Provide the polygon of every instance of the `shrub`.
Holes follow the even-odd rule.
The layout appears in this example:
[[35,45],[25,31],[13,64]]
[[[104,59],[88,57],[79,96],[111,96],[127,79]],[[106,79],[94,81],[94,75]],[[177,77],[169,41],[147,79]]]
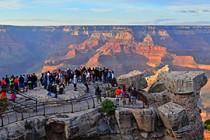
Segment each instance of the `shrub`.
[[210,118],[208,121],[207,119],[204,123],[205,129],[210,130]]
[[8,105],[8,101],[5,97],[4,99],[0,99],[0,113],[1,113],[7,110],[7,108],[9,104]]
[[24,126],[26,130],[28,130],[32,129],[32,125],[30,121],[29,123],[26,119]]
[[110,100],[106,99],[106,100],[102,102],[102,111],[108,114],[109,115],[110,115],[114,114],[115,110],[115,106],[113,102]]

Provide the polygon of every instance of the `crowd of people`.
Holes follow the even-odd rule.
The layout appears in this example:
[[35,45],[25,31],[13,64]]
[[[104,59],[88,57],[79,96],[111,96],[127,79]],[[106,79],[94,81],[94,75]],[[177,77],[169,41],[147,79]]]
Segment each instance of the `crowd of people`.
[[[9,90],[13,90],[25,92],[29,90],[31,90],[37,87],[37,83],[40,82],[43,87],[47,90],[48,90],[48,96],[52,96],[52,92],[54,94],[54,98],[58,98],[58,94],[63,94],[65,87],[72,83],[75,91],[77,90],[77,83],[80,82],[84,84],[86,88],[86,93],[89,93],[89,85],[92,83],[90,82],[95,83],[96,81],[100,81],[104,83],[116,83],[116,79],[113,71],[105,67],[101,68],[97,67],[89,68],[84,67],[86,66],[82,66],[79,68],[77,68],[73,70],[69,69],[63,71],[59,69],[55,72],[51,72],[49,71],[41,74],[41,78],[39,80],[37,77],[35,73],[26,75],[15,76],[13,75],[9,77],[7,75],[1,79],[0,83],[1,89],[1,99],[7,98],[6,97],[6,91]],[[132,83],[132,85],[128,87],[128,90],[124,84],[121,88],[120,85],[115,91],[116,101],[116,105],[119,105],[119,100],[121,99],[124,107],[126,103],[125,97],[129,97],[128,104],[134,106],[136,105],[137,93],[136,89]],[[101,89],[100,89],[98,84],[96,84],[95,89],[95,94],[97,98],[97,102],[101,104]],[[16,95],[12,92],[11,96],[11,100],[15,102]]]
[[58,94],[58,91],[61,95],[64,90],[63,89],[71,83],[73,84],[74,90],[75,91],[77,91],[77,83],[80,82],[84,84],[86,88],[86,93],[89,93],[89,85],[92,83],[90,82],[95,83],[95,81],[100,81],[105,83],[110,82],[116,81],[113,71],[108,69],[109,68],[98,68],[100,67],[87,68],[84,66],[79,67],[81,68],[77,68],[74,70],[69,69],[62,71],[59,69],[57,72],[53,73],[49,72],[42,73],[42,75],[40,79],[41,80],[41,84],[45,87],[44,88],[48,90],[48,94],[50,97],[53,92],[55,96],[53,97],[57,98]]
[[32,74],[25,75],[15,76],[13,75],[9,77],[7,75],[4,77],[2,77],[0,84],[1,85],[1,89],[4,90],[12,90],[21,91],[19,90],[23,91],[23,92],[28,90],[29,89],[35,89],[33,88],[37,87],[37,79],[38,81],[36,74],[34,73]]
[[19,91],[26,92],[28,90],[35,89],[33,88],[37,87],[37,83],[38,79],[35,73],[32,74],[16,76],[12,75],[13,76],[8,77],[8,75],[7,75],[1,79],[0,83],[1,89],[1,99],[3,99],[7,98],[6,93],[9,89],[11,92],[11,100],[14,101],[15,101],[16,95],[14,91],[18,91],[19,93]]
[[35,73],[26,75],[15,76],[13,75],[9,77],[8,76],[2,77],[2,79],[0,83],[1,89],[1,98],[5,98],[6,96],[6,90],[14,90],[24,92],[33,89],[37,87],[37,83],[40,82],[43,87],[47,90],[48,90],[48,96],[51,96],[53,92],[54,93],[54,97],[57,98],[58,94],[62,94],[64,91],[65,86],[68,86],[71,82],[74,86],[74,89],[76,92],[77,88],[77,83],[80,82],[84,84],[86,88],[86,92],[89,93],[89,85],[92,83],[90,82],[95,83],[95,81],[100,81],[105,83],[109,82],[114,83],[116,80],[114,74],[114,72],[105,67],[101,68],[97,67],[89,68],[84,67],[86,66],[82,66],[73,70],[69,68],[70,69],[64,70],[60,70],[60,69],[55,72],[50,72],[50,71],[43,73],[42,73],[40,78],[37,78],[36,74]]
[[[123,106],[126,105],[126,99],[124,98],[128,97],[128,103],[130,106],[131,104],[133,108],[136,104],[137,96],[138,93],[135,86],[133,85],[135,84],[131,84],[126,91],[126,87],[124,84],[122,87],[118,86],[118,87],[115,91],[116,101],[116,105],[119,105],[119,101],[121,98]],[[128,90],[128,94],[127,92]]]

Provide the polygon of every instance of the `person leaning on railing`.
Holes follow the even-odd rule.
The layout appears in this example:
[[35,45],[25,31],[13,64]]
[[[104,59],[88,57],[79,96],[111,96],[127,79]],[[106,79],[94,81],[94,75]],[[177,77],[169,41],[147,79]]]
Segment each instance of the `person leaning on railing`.
[[120,87],[119,87],[115,90],[116,100],[116,105],[119,106],[119,100],[121,97],[122,91]]

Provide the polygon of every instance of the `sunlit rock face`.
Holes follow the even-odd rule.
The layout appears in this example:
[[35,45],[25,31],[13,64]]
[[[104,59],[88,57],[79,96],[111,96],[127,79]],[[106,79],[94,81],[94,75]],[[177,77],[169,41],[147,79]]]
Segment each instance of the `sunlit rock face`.
[[[189,69],[199,69],[210,70],[209,61],[210,57],[209,52],[210,40],[209,42],[210,32],[209,26],[126,26],[57,26],[35,27],[0,26],[0,55],[2,59],[0,63],[1,68],[0,71],[1,75],[29,72],[36,72],[53,70],[52,66],[60,66],[60,68],[73,67],[77,67],[81,65],[93,66],[97,65],[110,67],[120,75],[136,69],[142,70],[164,64],[167,64],[175,68],[184,70]],[[47,60],[56,62],[54,63],[43,63]],[[62,63],[65,65],[60,65]]]

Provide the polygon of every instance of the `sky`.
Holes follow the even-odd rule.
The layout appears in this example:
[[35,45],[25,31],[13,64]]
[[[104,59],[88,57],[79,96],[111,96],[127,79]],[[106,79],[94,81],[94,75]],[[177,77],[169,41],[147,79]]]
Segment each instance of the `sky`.
[[24,26],[28,25],[32,26],[71,25],[210,25],[210,0],[0,0],[0,25],[15,25]]

